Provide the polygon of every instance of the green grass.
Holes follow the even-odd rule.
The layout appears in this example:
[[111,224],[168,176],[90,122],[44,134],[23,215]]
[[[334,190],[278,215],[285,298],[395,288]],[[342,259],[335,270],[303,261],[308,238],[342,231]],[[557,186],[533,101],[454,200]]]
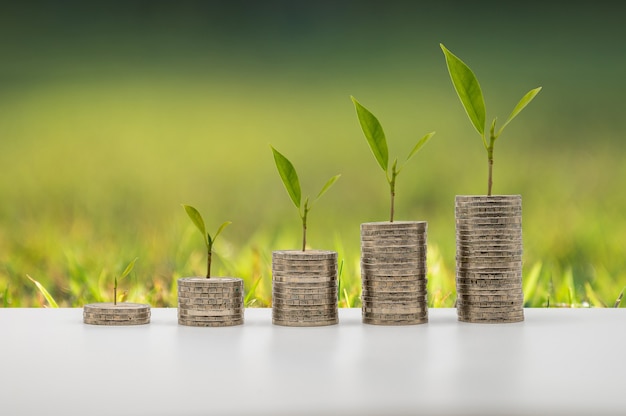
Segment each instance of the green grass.
[[[325,88],[307,90],[308,103],[296,105],[292,95],[279,88],[267,105],[269,87],[255,85],[260,91],[233,94],[222,84],[221,90],[191,82],[168,85],[136,80],[125,84],[49,85],[32,97],[14,97],[16,106],[5,106],[0,121],[6,139],[2,144],[0,189],[4,202],[0,208],[0,284],[3,306],[43,306],[45,302],[25,275],[29,274],[42,283],[61,306],[79,306],[88,302],[109,300],[114,270],[121,270],[130,258],[139,257],[135,272],[122,285],[129,299],[159,306],[176,306],[175,281],[180,276],[201,275],[205,266],[202,241],[180,209],[180,203],[191,203],[206,212],[207,227],[217,227],[216,218],[234,221],[216,253],[216,273],[244,277],[248,306],[271,305],[271,250],[298,248],[300,236],[299,221],[274,169],[267,144],[270,140],[288,151],[315,188],[331,173],[342,172],[342,181],[309,218],[309,242],[312,247],[337,250],[342,263],[340,306],[360,306],[359,223],[384,219],[387,214],[387,191],[361,134],[347,93]],[[534,151],[535,136],[543,135],[542,115],[529,111],[511,131],[511,138],[502,142],[495,168],[495,193],[522,193],[524,200],[524,271],[526,306],[611,306],[626,284],[626,261],[621,250],[626,245],[625,198],[622,192],[626,168],[610,141],[619,131],[599,130],[595,147],[546,145],[539,154]],[[439,125],[438,139],[429,144],[429,154],[408,168],[398,191],[397,218],[429,221],[429,290],[431,307],[454,305],[454,194],[484,193],[485,175],[480,145],[473,137],[450,90],[448,95],[457,124],[447,123],[446,105],[433,111],[429,103],[397,94],[398,100],[387,100],[382,92],[370,87],[370,97],[385,119],[389,135],[400,139],[397,146],[409,149],[417,131]],[[416,120],[411,114],[431,111],[429,121]]]
[[[618,16],[574,5],[546,7],[538,14],[534,7],[522,5],[518,16],[505,16],[483,6],[475,15],[494,17],[492,26],[473,26],[467,14],[476,7],[391,3],[383,12],[378,3],[346,3],[335,12],[322,8],[284,13],[239,16],[236,11],[159,9],[150,14],[84,10],[50,19],[47,10],[26,8],[0,28],[4,38],[0,81],[0,299],[5,307],[36,307],[48,304],[26,274],[39,281],[62,308],[111,299],[114,273],[139,256],[134,272],[119,287],[128,300],[147,302],[154,306],[176,306],[176,278],[204,274],[203,242],[179,206],[190,203],[204,213],[209,230],[225,219],[233,222],[215,254],[215,274],[244,277],[247,306],[271,305],[271,250],[299,248],[299,220],[274,168],[269,143],[287,154],[304,180],[303,188],[319,189],[327,177],[340,172],[343,177],[309,216],[307,241],[312,248],[337,250],[341,264],[340,306],[360,306],[359,225],[388,218],[388,188],[363,138],[349,95],[357,96],[383,121],[392,154],[406,154],[424,131],[437,130],[437,136],[405,170],[397,188],[396,219],[428,221],[429,303],[434,307],[454,305],[454,195],[486,193],[486,164],[484,152],[453,91],[438,44],[442,42],[460,54],[479,75],[488,101],[505,112],[529,88],[542,84],[542,92],[499,141],[494,168],[494,193],[523,195],[524,289],[527,306],[613,306],[626,285],[626,166],[623,148],[624,57],[612,51],[619,49]],[[580,32],[580,20],[591,26]]]

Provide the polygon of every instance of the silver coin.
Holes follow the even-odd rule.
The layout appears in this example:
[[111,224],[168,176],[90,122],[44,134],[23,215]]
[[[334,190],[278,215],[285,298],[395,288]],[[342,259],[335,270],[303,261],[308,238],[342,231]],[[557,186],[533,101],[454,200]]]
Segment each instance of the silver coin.
[[337,252],[333,251],[321,250],[309,250],[305,251],[291,250],[278,250],[272,252],[272,260],[306,260],[310,261],[333,260],[337,260]]
[[237,319],[218,321],[204,321],[200,320],[190,319],[179,317],[177,322],[181,325],[200,327],[224,327],[242,325],[244,324],[244,318]]
[[338,324],[338,318],[333,318],[324,320],[308,321],[300,321],[284,320],[273,318],[272,321],[274,325],[284,326],[291,327],[305,327],[326,326]]
[[366,317],[362,318],[363,323],[372,325],[393,326],[412,325],[423,324],[428,323],[428,317],[416,319],[399,319],[395,320],[391,319],[378,319]]

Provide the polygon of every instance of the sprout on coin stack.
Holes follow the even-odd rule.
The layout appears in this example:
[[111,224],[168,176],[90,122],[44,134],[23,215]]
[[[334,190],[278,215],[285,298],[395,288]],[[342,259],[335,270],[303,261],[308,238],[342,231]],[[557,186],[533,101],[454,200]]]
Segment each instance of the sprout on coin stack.
[[202,233],[207,253],[207,272],[205,277],[188,277],[178,279],[178,324],[189,326],[218,327],[240,325],[244,323],[243,290],[243,279],[231,277],[211,277],[212,254],[213,246],[217,238],[231,222],[224,222],[212,236],[206,230],[205,222],[197,209],[189,205],[183,205],[188,216],[196,227]]
[[384,172],[390,189],[390,220],[386,222],[371,222],[361,224],[362,315],[364,323],[383,325],[402,325],[419,324],[428,322],[426,263],[427,243],[427,221],[394,221],[395,187],[397,177],[407,163],[431,138],[435,133],[431,132],[419,139],[410,152],[404,163],[399,166],[397,159],[390,165],[386,138],[382,126],[376,117],[353,97],[352,98],[363,133],[378,164]]
[[440,43],[454,88],[473,126],[480,135],[487,154],[488,168],[487,196],[456,196],[455,205],[457,254],[456,259],[457,311],[459,320],[469,322],[500,323],[524,321],[522,282],[522,199],[520,195],[492,195],[493,152],[495,143],[506,126],[529,104],[540,91],[541,86],[526,93],[514,108],[505,123],[496,131],[496,118],[492,121],[487,141],[485,103],[480,85],[472,70],[461,60]]
[[315,199],[311,201],[306,197],[303,203],[298,175],[292,163],[283,155],[272,147],[275,164],[284,185],[292,201],[298,210],[302,223],[302,250],[272,251],[272,287],[273,291],[272,320],[275,325],[300,327],[338,324],[337,283],[337,255],[336,251],[306,250],[307,215],[312,206],[336,181],[340,175],[334,176],[327,181]]
[[83,306],[83,318],[85,324],[114,326],[125,325],[134,325],[149,324],[151,312],[150,305],[117,301],[118,295],[117,296],[118,283],[132,272],[138,258],[134,258],[126,267],[119,277],[116,275],[114,279],[113,292],[113,302],[88,304]]

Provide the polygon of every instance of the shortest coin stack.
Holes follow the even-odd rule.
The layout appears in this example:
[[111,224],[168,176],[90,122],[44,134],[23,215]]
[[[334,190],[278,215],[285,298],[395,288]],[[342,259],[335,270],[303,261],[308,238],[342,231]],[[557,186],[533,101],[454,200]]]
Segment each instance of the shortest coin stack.
[[274,251],[272,259],[272,279],[273,295],[272,318],[273,323],[277,325],[299,327],[332,325],[338,323],[337,284],[337,253],[333,251],[308,250],[310,251]]
[[149,305],[143,304],[121,302],[116,304],[110,303],[98,303],[85,305],[83,309],[84,324],[115,326],[130,325],[136,325],[149,324],[151,313]]
[[423,221],[397,221],[395,222],[375,222],[361,224],[361,264],[362,286],[362,315],[364,323],[380,325],[410,325],[428,323],[426,264],[427,242],[427,223]]
[[520,195],[505,195],[503,196],[456,196],[456,235],[457,239],[456,260],[457,313],[460,321],[476,323],[508,323],[524,321],[522,282],[522,201]]
[[244,323],[243,286],[243,280],[238,278],[224,277],[213,277],[209,278],[197,277],[178,279],[178,323],[187,326],[218,327],[240,325]]

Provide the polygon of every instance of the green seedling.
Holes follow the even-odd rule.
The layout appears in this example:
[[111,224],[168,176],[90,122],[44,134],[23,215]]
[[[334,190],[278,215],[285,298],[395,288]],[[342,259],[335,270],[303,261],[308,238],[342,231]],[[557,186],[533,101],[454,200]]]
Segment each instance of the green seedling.
[[283,155],[271,146],[275,163],[283,183],[291,199],[298,210],[302,223],[302,251],[304,252],[306,248],[307,217],[310,210],[314,203],[338,180],[341,175],[334,176],[327,181],[314,200],[310,201],[308,195],[302,202],[301,189],[299,179],[293,164]]
[[217,238],[226,227],[232,223],[229,221],[223,222],[212,237],[206,230],[205,223],[200,213],[192,206],[182,204],[187,214],[193,223],[202,234],[207,251],[207,271],[206,278],[210,278],[211,276],[212,253],[214,244]]
[[115,276],[114,283],[114,291],[113,300],[115,306],[117,303],[117,295],[118,281],[120,281],[130,274],[133,269],[138,258],[137,257],[131,261],[126,267],[122,273],[119,278]]
[[475,75],[471,69],[461,60],[451,52],[442,44],[440,45],[446,60],[448,70],[453,84],[459,98],[472,124],[481,137],[485,148],[487,152],[488,162],[488,190],[487,195],[491,196],[492,192],[493,152],[495,142],[501,134],[504,129],[534,98],[541,91],[542,87],[535,88],[526,93],[517,104],[512,111],[506,121],[496,133],[496,125],[497,117],[493,119],[489,133],[489,141],[487,141],[486,132],[486,115],[485,104],[481,88]]
[[351,96],[352,101],[353,101],[362,130],[366,138],[370,148],[375,158],[379,165],[385,173],[390,189],[390,222],[394,221],[394,211],[396,178],[410,159],[431,139],[435,132],[431,132],[422,137],[415,145],[408,155],[404,163],[398,167],[398,158],[394,159],[393,163],[389,166],[388,148],[386,138],[382,126],[376,117],[366,108],[359,103],[355,98]]

